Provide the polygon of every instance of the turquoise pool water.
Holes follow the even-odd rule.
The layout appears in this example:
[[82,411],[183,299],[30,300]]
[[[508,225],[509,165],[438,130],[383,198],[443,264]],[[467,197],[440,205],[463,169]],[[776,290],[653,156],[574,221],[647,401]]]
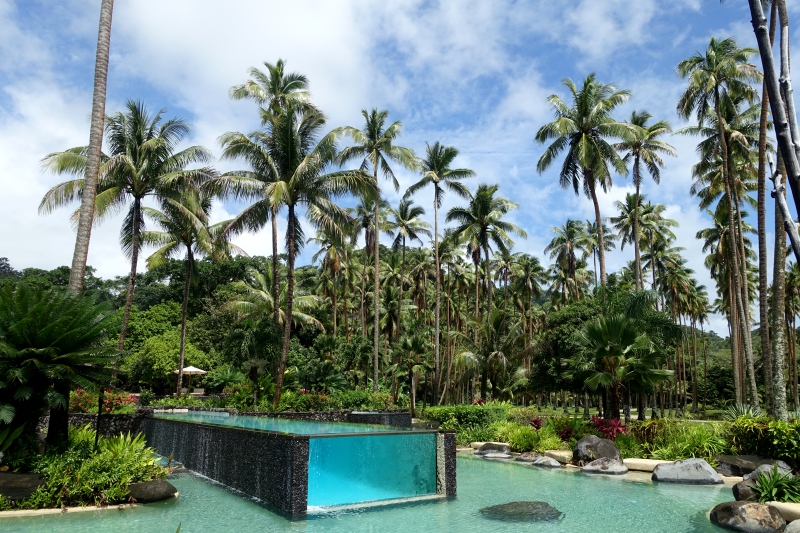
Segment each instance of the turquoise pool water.
[[366,424],[306,421],[263,417],[230,415],[226,413],[195,411],[191,411],[187,413],[158,413],[153,416],[158,418],[245,428],[291,434],[308,435],[355,433],[372,433],[406,431],[412,431],[410,428]]
[[421,434],[376,435],[328,438],[310,438],[309,444],[308,506],[326,506],[436,494],[436,434]]
[[[248,533],[277,531],[319,533],[420,531],[464,533],[474,531],[485,533],[503,532],[640,533],[720,532],[708,521],[707,513],[715,504],[731,499],[730,487],[702,487],[626,481],[617,477],[605,476],[589,476],[573,471],[554,471],[458,456],[459,493],[456,499],[363,510],[326,512],[323,508],[305,520],[291,522],[250,501],[191,475],[183,475],[171,481],[181,492],[179,499],[164,503],[150,504],[123,511],[113,510],[30,518],[0,519],[0,530],[4,533],[107,533],[155,532],[174,533],[178,524],[182,525],[181,533],[198,533],[225,531]],[[559,522],[535,524],[505,523],[483,518],[478,511],[483,507],[521,500],[547,501],[565,514]]]

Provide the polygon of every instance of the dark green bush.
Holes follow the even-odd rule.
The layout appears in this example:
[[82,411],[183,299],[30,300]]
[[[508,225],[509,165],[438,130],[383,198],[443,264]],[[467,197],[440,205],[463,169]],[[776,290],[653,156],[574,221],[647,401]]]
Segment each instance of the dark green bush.
[[424,418],[430,420],[437,421],[443,424],[450,421],[461,428],[472,427],[487,426],[494,422],[507,420],[510,406],[504,403],[496,403],[492,402],[484,405],[463,405],[449,406],[427,407],[423,413]]
[[750,454],[784,460],[794,468],[800,467],[800,421],[785,422],[762,417],[741,416],[730,425],[727,432],[727,438],[733,453],[740,454]]
[[757,476],[752,486],[753,490],[756,494],[759,503],[765,503],[769,501],[773,501],[793,503],[800,503],[800,476],[794,476],[791,474],[784,474],[778,471],[777,464],[771,471],[765,472],[760,472]]

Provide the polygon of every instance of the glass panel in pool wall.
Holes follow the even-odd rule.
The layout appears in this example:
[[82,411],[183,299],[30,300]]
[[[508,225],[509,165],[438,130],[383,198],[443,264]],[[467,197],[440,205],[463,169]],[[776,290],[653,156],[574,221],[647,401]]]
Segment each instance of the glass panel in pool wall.
[[373,435],[368,436],[346,437],[311,438],[309,443],[308,506],[326,506],[436,494],[436,434],[384,435]]

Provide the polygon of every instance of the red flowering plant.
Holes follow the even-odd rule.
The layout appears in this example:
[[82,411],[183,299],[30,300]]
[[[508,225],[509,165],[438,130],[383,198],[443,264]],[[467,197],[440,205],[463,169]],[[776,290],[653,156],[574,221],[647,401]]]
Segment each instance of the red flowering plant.
[[[106,414],[131,414],[135,411],[138,401],[138,397],[122,391],[115,391],[111,389],[105,389],[103,401],[102,412]],[[78,388],[70,393],[70,412],[77,413],[96,413],[98,406],[98,393],[80,388]]]
[[606,439],[613,440],[619,435],[628,433],[628,430],[624,423],[618,418],[606,420],[595,415],[593,415],[591,425],[596,430]]

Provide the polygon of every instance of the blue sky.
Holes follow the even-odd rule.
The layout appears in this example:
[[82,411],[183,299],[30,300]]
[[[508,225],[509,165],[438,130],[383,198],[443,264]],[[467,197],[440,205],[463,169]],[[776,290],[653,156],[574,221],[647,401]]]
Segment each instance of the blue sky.
[[[625,120],[632,110],[646,109],[657,119],[668,119],[676,129],[684,125],[675,114],[676,101],[686,84],[673,72],[677,62],[705,48],[711,36],[736,38],[741,46],[756,46],[745,0],[672,0],[467,1],[319,1],[265,2],[261,0],[116,0],[113,22],[107,112],[117,112],[129,98],[144,100],[151,109],[167,108],[167,115],[185,118],[193,128],[186,144],[200,144],[219,154],[217,136],[227,131],[250,131],[259,125],[253,104],[228,100],[228,87],[246,80],[248,67],[283,58],[290,69],[308,75],[315,103],[327,113],[330,127],[362,125],[361,108],[389,109],[391,120],[403,120],[404,132],[399,143],[424,154],[425,143],[437,141],[460,149],[458,164],[478,172],[469,185],[500,183],[500,193],[521,204],[511,218],[528,232],[528,240],[517,239],[515,250],[534,254],[547,263],[542,251],[552,236],[551,228],[571,219],[594,218],[590,200],[558,187],[557,165],[541,176],[534,168],[544,148],[532,140],[539,127],[553,117],[545,98],[553,92],[567,98],[563,78],[581,80],[592,71],[600,81],[633,91],[633,97],[615,116]],[[39,161],[46,154],[87,143],[99,0],[0,0],[0,189],[0,252],[16,268],[51,268],[70,263],[75,238],[66,209],[44,217],[37,214],[38,201],[61,178],[42,172]],[[679,157],[669,158],[659,187],[647,180],[643,190],[652,200],[668,205],[667,215],[681,222],[676,233],[697,279],[714,292],[695,233],[709,223],[689,193],[696,140],[677,136],[670,139]],[[103,277],[126,274],[128,267],[118,245],[119,218],[106,221],[93,231],[89,261]],[[602,215],[614,216],[613,203],[632,191],[630,180],[618,175],[610,192],[600,197]],[[238,242],[250,255],[270,253],[269,234],[243,235]],[[609,254],[609,271],[615,271],[633,257],[631,248]],[[387,192],[393,206],[416,177],[398,169],[401,193]],[[217,204],[214,218],[221,220],[239,212],[241,204]],[[431,190],[415,197],[432,218]],[[711,327],[724,334],[724,322],[715,316]],[[303,258],[306,262],[315,251],[307,249]],[[458,200],[447,198],[445,210]]]

